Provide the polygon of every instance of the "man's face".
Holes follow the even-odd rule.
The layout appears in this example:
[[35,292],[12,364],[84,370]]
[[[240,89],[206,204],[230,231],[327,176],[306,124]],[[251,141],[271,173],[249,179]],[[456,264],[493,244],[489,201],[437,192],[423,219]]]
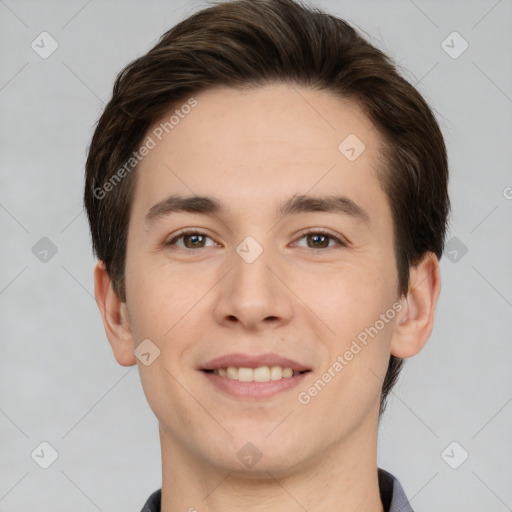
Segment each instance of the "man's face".
[[[382,164],[378,131],[355,104],[335,98],[329,93],[277,85],[248,92],[223,87],[194,96],[198,103],[160,142],[155,135],[158,122],[146,133],[158,143],[140,163],[129,225],[126,266],[127,307],[135,346],[149,338],[161,353],[149,366],[138,363],[145,394],[160,423],[162,442],[199,462],[243,473],[251,463],[242,456],[263,454],[251,471],[271,471],[275,476],[340,451],[348,455],[360,439],[375,435],[381,389],[387,367],[396,320],[390,312],[398,299],[398,281],[393,249],[393,228],[390,207],[377,179],[377,170]],[[279,381],[246,383],[227,382],[228,377],[205,372],[211,360],[234,353],[257,357],[272,353],[294,361],[311,371]],[[213,197],[222,208],[214,214],[178,211],[144,218],[151,208],[171,195]],[[302,195],[320,198],[343,197],[338,210],[316,212],[307,201],[285,213],[279,211],[287,202]],[[178,237],[184,228],[196,234]]]

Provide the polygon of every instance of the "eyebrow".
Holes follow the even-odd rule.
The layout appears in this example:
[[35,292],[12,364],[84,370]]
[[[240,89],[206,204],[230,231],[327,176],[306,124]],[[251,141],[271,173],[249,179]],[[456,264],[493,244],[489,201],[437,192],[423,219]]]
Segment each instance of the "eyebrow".
[[[295,194],[285,202],[281,202],[276,211],[277,216],[311,212],[318,212],[337,213],[349,216],[364,223],[369,227],[371,226],[369,213],[348,197],[335,195],[315,196]],[[145,216],[145,224],[152,224],[157,220],[175,213],[186,212],[207,215],[217,215],[222,213],[224,209],[221,203],[213,197],[192,195],[191,196],[171,195],[149,208]]]

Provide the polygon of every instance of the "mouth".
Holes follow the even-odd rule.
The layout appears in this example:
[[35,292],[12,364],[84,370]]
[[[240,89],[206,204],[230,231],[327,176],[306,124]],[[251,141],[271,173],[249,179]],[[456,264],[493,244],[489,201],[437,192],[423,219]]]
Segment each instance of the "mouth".
[[[307,376],[312,370],[307,370],[295,372],[290,369],[287,373],[285,367],[284,374],[279,378],[276,369],[273,375],[275,380],[271,378],[267,380],[267,375],[260,377],[258,370],[262,367],[256,368],[256,379],[261,378],[262,380],[255,380],[253,373],[252,377],[248,371],[254,369],[246,368],[227,367],[225,376],[222,369],[214,370],[204,370],[200,373],[204,376],[215,391],[234,398],[255,401],[266,400],[276,395],[281,395],[287,390],[297,387]],[[234,374],[238,371],[238,375]]]
[[290,378],[310,372],[312,370],[293,370],[292,368],[279,366],[259,366],[255,368],[228,366],[223,368],[209,369],[202,369],[203,372],[224,377],[242,382],[267,382]]
[[267,372],[265,368],[269,369],[271,374],[278,375],[278,368],[286,375],[292,376],[296,372],[298,373],[312,370],[312,368],[294,360],[275,353],[250,354],[244,353],[232,353],[217,357],[205,363],[200,369],[207,372],[220,371],[228,371],[231,367],[230,375],[238,375],[233,372],[233,368],[237,370],[242,370],[242,375],[249,375],[247,370],[251,370],[258,375],[263,375]]
[[254,399],[264,399],[297,386],[313,369],[292,359],[273,353],[253,354],[234,353],[221,356],[207,362],[199,369],[213,386],[215,390],[219,391],[237,398]]
[[206,373],[242,382],[262,382],[262,383],[290,378],[310,372],[310,369],[302,370],[295,370],[289,367],[273,366],[261,366],[253,368],[247,367],[239,367],[230,366],[213,369],[203,369],[202,371]]

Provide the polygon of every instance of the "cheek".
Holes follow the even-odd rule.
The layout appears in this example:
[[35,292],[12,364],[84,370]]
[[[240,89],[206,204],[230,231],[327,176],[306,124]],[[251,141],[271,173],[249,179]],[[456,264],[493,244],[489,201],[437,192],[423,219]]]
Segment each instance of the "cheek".
[[[331,271],[322,276],[308,277],[308,288],[311,292],[304,301],[329,329],[321,328],[320,338],[327,355],[325,370],[334,365],[340,355],[342,370],[339,364],[330,371],[344,377],[337,379],[340,393],[348,392],[344,383],[351,382],[349,388],[353,390],[345,398],[349,403],[353,392],[360,397],[364,394],[370,401],[380,394],[380,388],[388,363],[391,339],[396,313],[392,306],[398,299],[394,288],[395,282],[394,278],[390,280],[387,265],[382,259],[374,258],[370,263]],[[302,293],[306,293],[306,288],[302,288]],[[311,287],[316,282],[316,288]]]
[[337,354],[341,354],[345,363],[344,370],[346,380],[351,382],[351,387],[354,391],[354,395],[362,399],[372,401],[380,397],[381,389],[388,365],[392,335],[395,327],[396,310],[392,307],[397,303],[398,298],[393,292],[392,283],[376,280],[368,286],[361,286],[356,294],[356,300],[346,295],[347,308],[342,320],[346,324],[340,326],[340,334],[338,341]]
[[386,279],[390,271],[376,258],[366,258],[356,262],[352,262],[343,266],[326,268],[320,272],[311,273],[303,273],[295,277],[296,282],[297,296],[304,297],[304,301],[337,335],[343,338],[357,334],[357,329],[361,329],[372,323],[391,306],[393,298],[393,283]]
[[139,373],[142,386],[146,399],[151,409],[161,424],[174,430],[175,436],[179,432],[186,432],[190,435],[198,429],[198,423],[194,420],[200,412],[197,403],[189,397],[194,396],[199,396],[197,391],[189,384],[185,382],[175,367],[170,364],[167,349],[149,367],[139,365]]
[[[158,358],[148,367],[139,365],[142,380],[149,390],[157,384],[158,378],[162,378],[164,382],[173,380],[166,370],[179,377],[181,370],[179,362],[188,361],[189,354],[194,348],[193,340],[204,335],[199,329],[198,318],[205,319],[207,314],[208,300],[203,300],[211,285],[206,278],[200,279],[200,275],[177,271],[165,262],[155,263],[155,259],[145,265],[141,259],[136,266],[127,261],[127,278],[130,282],[129,293],[129,304],[132,332],[136,345],[148,337],[160,350]],[[163,389],[154,389],[155,394],[163,393]],[[160,377],[156,378],[154,372],[159,371]],[[146,378],[146,373],[154,376]]]
[[186,311],[189,294],[192,301],[194,294],[189,291],[195,288],[189,283],[185,283],[183,277],[177,272],[172,272],[170,268],[163,263],[155,264],[154,260],[135,257],[126,261],[126,273],[127,295],[130,310],[134,313],[135,325],[140,335],[150,338],[149,333],[160,336],[164,335]]

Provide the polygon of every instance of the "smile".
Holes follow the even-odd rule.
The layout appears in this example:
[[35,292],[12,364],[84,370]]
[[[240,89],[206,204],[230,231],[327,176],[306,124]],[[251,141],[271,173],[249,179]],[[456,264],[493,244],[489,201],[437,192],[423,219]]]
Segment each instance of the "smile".
[[214,370],[203,370],[202,373],[217,390],[238,398],[254,399],[261,398],[268,398],[286,390],[293,388],[299,384],[311,370],[295,371],[288,367],[284,368],[277,366],[263,366],[258,368],[233,367],[221,368]]
[[288,367],[274,366],[262,366],[255,368],[241,367],[240,368],[231,366],[224,368],[219,368],[215,370],[208,370],[211,372],[222,377],[226,377],[229,379],[238,380],[242,382],[264,382],[281,380],[283,378],[288,378],[305,372],[310,370],[298,371]]

